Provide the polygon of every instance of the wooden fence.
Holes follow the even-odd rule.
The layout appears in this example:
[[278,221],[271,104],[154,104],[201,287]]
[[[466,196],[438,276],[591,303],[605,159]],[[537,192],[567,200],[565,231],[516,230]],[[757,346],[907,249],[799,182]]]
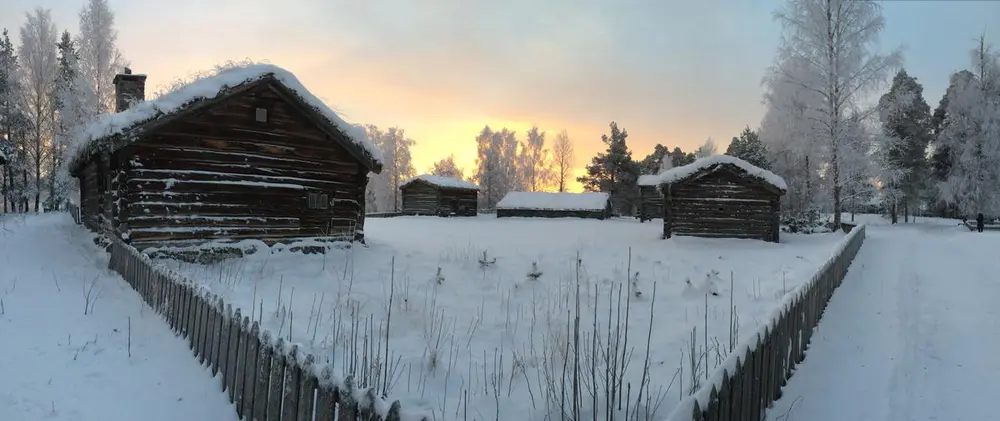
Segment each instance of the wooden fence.
[[285,343],[283,339],[272,340],[272,335],[249,317],[198,285],[156,264],[148,257],[118,239],[112,238],[109,267],[118,273],[137,291],[147,304],[161,314],[176,334],[185,338],[199,362],[210,367],[213,374],[221,377],[223,387],[241,419],[272,421],[354,421],[400,421],[400,404],[397,400],[390,405],[371,388],[363,390],[355,389],[350,375],[341,383],[335,380],[329,367],[321,366],[312,355],[303,355],[298,346]]
[[812,279],[787,298],[775,317],[765,324],[749,342],[744,342],[713,374],[710,379],[697,393],[684,399],[668,417],[668,421],[762,421],[770,404],[781,397],[781,389],[793,373],[795,366],[803,360],[814,329],[835,289],[840,285],[850,265],[865,240],[865,225],[852,229],[835,254],[815,275]]

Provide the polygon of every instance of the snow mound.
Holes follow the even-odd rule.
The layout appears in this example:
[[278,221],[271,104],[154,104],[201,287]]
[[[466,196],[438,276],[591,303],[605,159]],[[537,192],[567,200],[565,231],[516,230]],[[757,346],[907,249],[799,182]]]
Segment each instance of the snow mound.
[[637,184],[640,186],[656,186],[660,184],[661,176],[663,174],[646,174],[638,176]]
[[102,115],[82,129],[75,143],[80,146],[73,155],[73,162],[77,161],[94,148],[100,146],[101,140],[114,135],[121,134],[144,123],[169,115],[202,100],[214,98],[234,87],[266,78],[272,77],[294,93],[320,115],[334,125],[351,139],[355,144],[372,157],[376,164],[381,164],[382,154],[368,139],[362,126],[351,124],[344,120],[320,99],[308,91],[292,73],[280,67],[269,64],[254,63],[242,64],[218,67],[215,71],[197,79],[155,99],[145,101],[134,105],[122,112]]
[[765,182],[782,191],[787,191],[787,184],[781,177],[767,170],[760,168],[741,159],[727,155],[716,155],[698,159],[690,164],[674,168],[666,171],[658,176],[660,179],[660,184],[673,184],[684,180],[703,170],[709,169],[714,166],[731,165],[738,167],[749,175]]
[[423,181],[432,185],[443,188],[479,190],[479,186],[473,183],[455,178],[428,174],[424,174],[412,178],[403,183],[400,187],[404,187],[416,181]]
[[550,210],[565,210],[569,211],[584,210],[604,210],[610,198],[608,193],[595,192],[577,193],[525,192],[510,192],[496,205],[496,209],[527,209]]

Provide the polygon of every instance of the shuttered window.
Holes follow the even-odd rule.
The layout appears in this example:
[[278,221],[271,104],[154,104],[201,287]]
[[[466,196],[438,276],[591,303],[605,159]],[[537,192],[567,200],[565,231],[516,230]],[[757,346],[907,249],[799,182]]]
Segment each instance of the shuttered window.
[[308,193],[307,205],[308,209],[313,210],[324,210],[329,209],[329,195],[325,193]]

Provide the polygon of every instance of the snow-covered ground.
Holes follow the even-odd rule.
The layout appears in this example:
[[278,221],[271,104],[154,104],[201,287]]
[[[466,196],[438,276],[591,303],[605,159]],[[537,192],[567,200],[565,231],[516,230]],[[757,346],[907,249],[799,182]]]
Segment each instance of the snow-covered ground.
[[835,293],[815,333],[805,359],[784,389],[783,396],[768,413],[768,421],[907,420],[981,420],[997,418],[994,400],[1000,393],[1000,363],[996,348],[1000,340],[1000,308],[996,305],[1000,290],[1000,232],[973,233],[965,228],[931,223],[922,224],[868,227],[868,238],[843,283]]
[[[736,310],[736,335],[750,332],[784,294],[808,278],[830,257],[844,233],[805,235],[782,234],[782,244],[745,240],[679,237],[661,241],[662,224],[625,219],[607,220],[500,218],[484,215],[472,218],[403,217],[366,220],[367,247],[334,250],[324,256],[284,252],[262,253],[210,265],[163,262],[214,290],[282,336],[301,344],[340,373],[356,372],[362,385],[375,385],[403,403],[404,411],[432,411],[437,419],[540,419],[562,403],[558,396],[564,369],[570,390],[575,364],[579,363],[582,412],[591,413],[595,377],[601,402],[605,400],[605,372],[621,372],[621,408],[632,407],[642,391],[641,413],[665,415],[690,388],[692,370],[702,373],[724,357],[730,341],[730,303]],[[697,362],[690,361],[690,339],[697,326]],[[647,354],[649,370],[642,385]],[[579,336],[574,320],[579,313]]]
[[161,420],[236,420],[236,413],[210,372],[200,367],[183,340],[174,336],[168,327],[121,278],[106,269],[107,259],[81,227],[74,225],[68,213],[54,213],[45,215],[22,217],[0,215],[0,387],[0,421],[70,420],[74,421]]

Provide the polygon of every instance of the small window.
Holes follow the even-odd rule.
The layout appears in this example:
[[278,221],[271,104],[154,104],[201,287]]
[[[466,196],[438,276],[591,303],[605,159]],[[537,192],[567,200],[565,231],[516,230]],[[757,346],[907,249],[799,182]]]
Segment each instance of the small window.
[[308,209],[313,210],[324,210],[329,209],[329,195],[325,193],[308,193]]
[[256,108],[255,117],[256,121],[259,122],[267,122],[267,109],[263,108]]

